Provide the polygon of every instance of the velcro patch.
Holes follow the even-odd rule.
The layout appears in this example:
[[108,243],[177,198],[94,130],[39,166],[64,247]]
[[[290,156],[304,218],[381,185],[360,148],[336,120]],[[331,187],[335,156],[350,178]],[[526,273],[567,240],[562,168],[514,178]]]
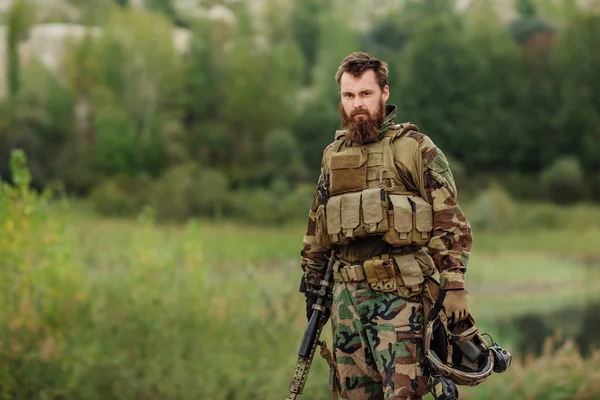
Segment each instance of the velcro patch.
[[357,168],[361,166],[361,159],[360,155],[339,155],[331,158],[331,169]]

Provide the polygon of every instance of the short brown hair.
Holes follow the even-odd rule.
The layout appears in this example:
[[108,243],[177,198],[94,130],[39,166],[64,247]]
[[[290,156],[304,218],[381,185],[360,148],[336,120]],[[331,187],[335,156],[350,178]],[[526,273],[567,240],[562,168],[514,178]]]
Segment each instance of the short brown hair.
[[388,64],[375,58],[368,53],[364,52],[355,52],[344,58],[337,71],[336,78],[339,88],[342,74],[346,72],[356,77],[360,77],[366,70],[371,69],[374,71],[379,86],[382,90],[387,85],[388,71]]

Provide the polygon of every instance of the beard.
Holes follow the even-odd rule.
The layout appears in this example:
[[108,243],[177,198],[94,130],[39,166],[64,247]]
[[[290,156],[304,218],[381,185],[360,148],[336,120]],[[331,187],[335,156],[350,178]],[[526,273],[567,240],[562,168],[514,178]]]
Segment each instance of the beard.
[[[366,108],[362,108],[354,109],[350,116],[346,113],[341,102],[339,107],[343,122],[343,126],[347,129],[346,136],[351,142],[359,144],[365,144],[377,140],[379,129],[385,117],[385,104],[382,98],[380,99],[378,111],[372,115]],[[363,114],[363,118],[356,120],[353,117],[359,114]]]

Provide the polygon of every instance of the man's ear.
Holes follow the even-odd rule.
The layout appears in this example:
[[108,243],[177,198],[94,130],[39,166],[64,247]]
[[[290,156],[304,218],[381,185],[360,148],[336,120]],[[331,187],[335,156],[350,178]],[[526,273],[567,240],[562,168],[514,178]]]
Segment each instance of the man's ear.
[[382,93],[382,98],[384,102],[384,103],[388,100],[389,96],[389,86],[387,85],[383,88]]

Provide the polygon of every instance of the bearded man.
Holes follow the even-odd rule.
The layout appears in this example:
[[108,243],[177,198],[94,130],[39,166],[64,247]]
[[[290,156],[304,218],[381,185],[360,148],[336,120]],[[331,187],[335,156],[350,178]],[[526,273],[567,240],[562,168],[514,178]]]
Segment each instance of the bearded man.
[[312,313],[315,300],[314,292],[323,277],[329,255],[334,254],[334,282],[331,315],[337,372],[343,399],[420,399],[429,389],[429,377],[425,368],[423,350],[424,310],[423,294],[426,281],[438,270],[441,289],[445,292],[443,307],[450,323],[464,320],[470,315],[464,278],[472,242],[470,225],[458,205],[456,186],[446,158],[430,139],[411,123],[395,124],[396,106],[386,104],[390,94],[387,64],[363,52],[355,52],[343,59],[336,75],[341,97],[340,111],[345,129],[336,132],[335,139],[324,151],[318,185],[328,185],[328,199],[322,199],[323,192],[317,190],[311,207],[301,255],[308,319]]

